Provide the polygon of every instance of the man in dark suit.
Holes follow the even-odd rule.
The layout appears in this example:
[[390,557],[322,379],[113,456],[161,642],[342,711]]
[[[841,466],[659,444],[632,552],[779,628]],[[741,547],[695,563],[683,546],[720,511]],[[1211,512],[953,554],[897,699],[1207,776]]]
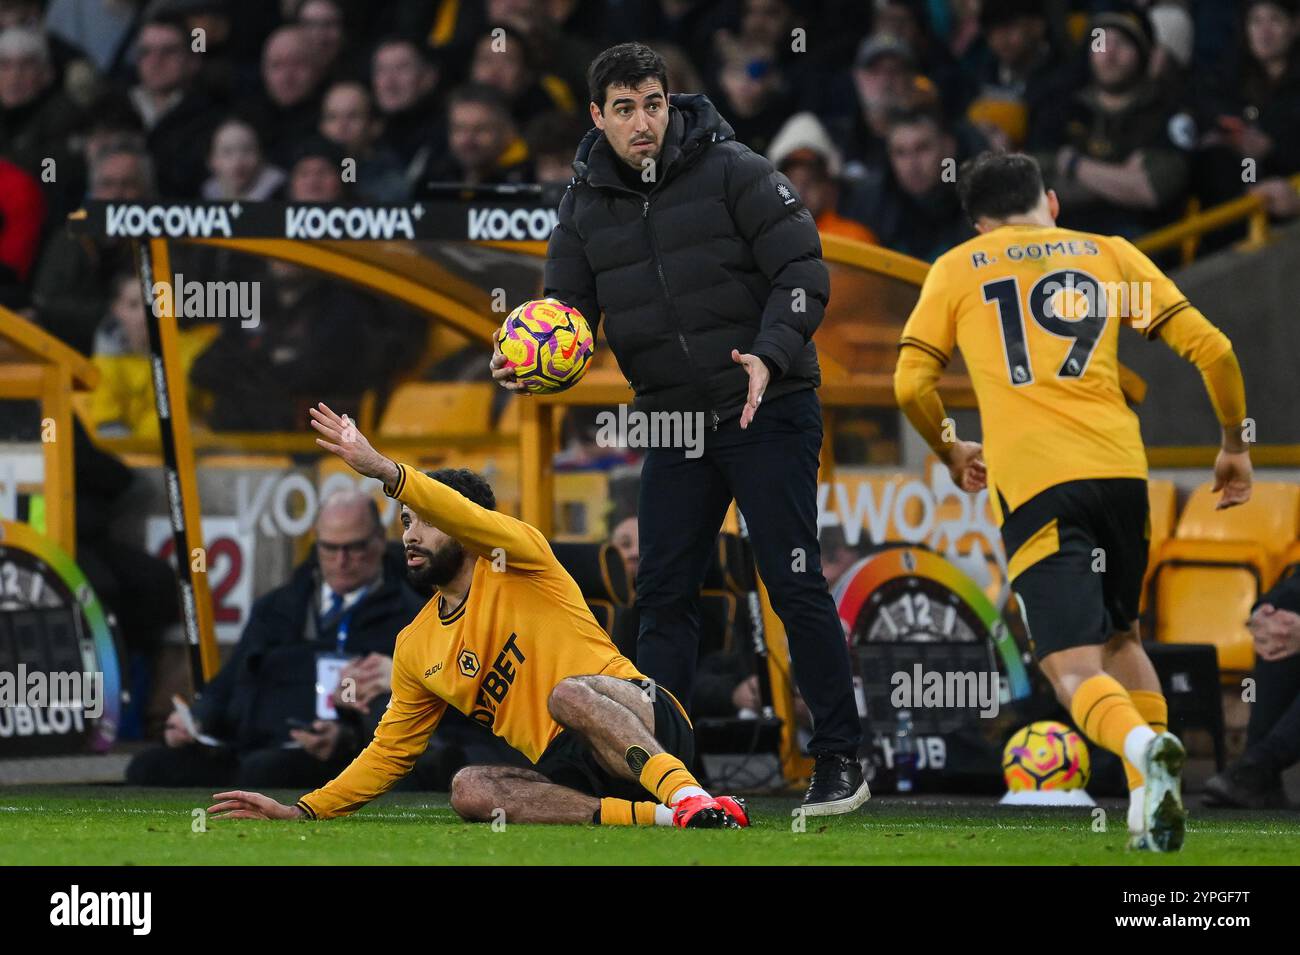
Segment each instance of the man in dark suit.
[[[408,586],[401,554],[389,554],[375,500],[359,492],[341,492],[323,502],[317,521],[315,553],[295,570],[287,583],[261,597],[255,604],[236,650],[192,707],[201,733],[222,741],[219,747],[197,743],[173,713],[165,729],[165,746],[139,754],[128,767],[127,781],[135,785],[277,787],[301,788],[321,785],[333,777],[368,741],[362,712],[373,694],[366,689],[372,670],[381,673],[392,656],[397,635],[415,616],[426,601]],[[354,709],[339,708],[339,720],[317,720],[316,688],[319,660],[332,654],[352,660],[359,694]],[[290,729],[290,718],[311,729]]]

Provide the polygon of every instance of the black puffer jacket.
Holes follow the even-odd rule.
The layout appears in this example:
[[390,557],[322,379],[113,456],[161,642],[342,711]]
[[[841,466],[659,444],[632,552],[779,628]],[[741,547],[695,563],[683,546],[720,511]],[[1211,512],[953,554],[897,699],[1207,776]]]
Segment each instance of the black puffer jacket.
[[593,129],[580,144],[574,166],[577,175],[561,202],[545,268],[545,293],[580,310],[595,330],[603,310],[605,338],[636,393],[640,410],[705,411],[721,421],[738,414],[747,396],[748,376],[729,356],[733,348],[762,357],[773,371],[767,399],[821,384],[813,335],[822,318],[830,286],[815,223],[787,180],[764,158],[733,139],[733,132],[704,95],[671,95],[670,119],[661,156],[658,181],[646,195],[628,187],[618,173],[619,160],[601,131]]

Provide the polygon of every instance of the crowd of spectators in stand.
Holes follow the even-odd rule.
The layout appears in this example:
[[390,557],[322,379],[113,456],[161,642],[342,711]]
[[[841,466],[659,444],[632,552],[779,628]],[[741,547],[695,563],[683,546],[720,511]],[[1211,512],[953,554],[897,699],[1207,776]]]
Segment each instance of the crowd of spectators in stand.
[[[1019,149],[1035,154],[1062,200],[1064,225],[1134,237],[1183,216],[1191,199],[1205,206],[1256,191],[1277,218],[1300,214],[1300,200],[1285,178],[1300,171],[1300,4],[1295,0],[1143,0],[735,0],[247,0],[0,0],[0,299],[81,350],[120,358],[133,333],[119,324],[121,276],[131,268],[130,249],[67,234],[60,224],[86,199],[259,200],[400,202],[422,197],[437,183],[568,182],[576,142],[590,126],[584,73],[592,56],[609,43],[641,38],[665,53],[672,91],[706,91],[742,141],[769,156],[793,180],[823,230],[931,260],[971,234],[955,196],[959,162],[984,149]],[[331,394],[358,394],[408,370],[415,354],[384,329],[417,327],[369,302],[354,302],[299,273],[239,263],[285,289],[267,297],[279,321],[207,335],[192,355],[194,382],[216,389],[203,410],[215,427],[284,428],[296,402],[325,387]],[[250,405],[229,372],[237,366],[249,386],[283,396],[284,416]],[[308,335],[292,315],[322,303],[331,334]],[[334,363],[310,337],[329,338],[328,350],[349,360]],[[216,258],[195,265],[216,272],[232,263]],[[120,418],[96,423],[111,432],[132,424]]]

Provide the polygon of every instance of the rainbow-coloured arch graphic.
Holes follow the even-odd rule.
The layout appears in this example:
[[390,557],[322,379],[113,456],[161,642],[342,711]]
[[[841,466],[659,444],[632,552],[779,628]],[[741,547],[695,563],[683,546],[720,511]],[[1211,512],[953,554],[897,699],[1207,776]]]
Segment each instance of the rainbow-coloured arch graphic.
[[899,577],[921,577],[940,584],[963,601],[982,624],[993,643],[1008,681],[1011,700],[1026,698],[1031,691],[1028,675],[1014,638],[1007,629],[997,609],[975,582],[944,558],[928,550],[910,547],[896,547],[868,556],[848,569],[837,584],[833,594],[845,633],[849,634],[871,594],[882,585]]
[[90,747],[97,752],[106,751],[116,739],[121,713],[121,679],[116,649],[103,607],[85,575],[68,553],[27,524],[0,520],[0,545],[24,551],[46,565],[64,586],[79,609],[88,627],[96,659],[103,675],[104,708],[102,716],[95,721],[87,737]]

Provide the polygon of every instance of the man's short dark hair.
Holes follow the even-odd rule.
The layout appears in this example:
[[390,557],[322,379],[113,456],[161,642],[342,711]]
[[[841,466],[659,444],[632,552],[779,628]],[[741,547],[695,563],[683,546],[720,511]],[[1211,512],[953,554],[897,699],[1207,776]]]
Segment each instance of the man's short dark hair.
[[948,130],[943,118],[936,110],[924,107],[916,107],[891,110],[886,117],[886,138],[897,129],[914,126],[925,125],[930,125],[938,136],[948,135]]
[[333,141],[318,133],[311,133],[304,137],[293,149],[291,154],[290,169],[307,158],[317,158],[322,159],[336,167],[340,166],[345,157],[343,148]]
[[972,223],[983,217],[1000,220],[1030,212],[1037,206],[1044,191],[1044,183],[1038,163],[1030,156],[1019,153],[995,153],[986,151],[964,163],[958,173],[958,189],[962,206]]
[[169,11],[164,8],[152,14],[143,22],[137,32],[137,37],[144,29],[152,27],[172,30],[180,36],[187,52],[190,52],[190,42],[191,36],[188,23],[183,13]]
[[556,155],[571,160],[579,143],[591,126],[589,118],[557,110],[551,110],[539,114],[530,121],[523,135],[529,147],[529,154],[534,157]]
[[390,46],[403,46],[413,52],[422,65],[432,68],[437,68],[439,64],[432,50],[418,38],[400,33],[390,33],[377,40],[371,47],[371,61],[380,50]]
[[1046,19],[1046,14],[1042,7],[1040,0],[998,0],[998,2],[981,4],[979,20],[981,30],[986,31],[1024,19]]
[[453,489],[471,501],[488,510],[496,510],[496,499],[492,487],[484,477],[470,469],[458,468],[442,468],[425,472],[427,476]]
[[[115,299],[121,292],[124,287],[131,283],[140,283],[140,278],[138,273],[129,269],[122,269],[114,272],[111,277],[109,285],[110,291],[110,298]],[[0,6],[4,6],[1,2]]]
[[667,67],[662,57],[648,46],[634,41],[616,45],[603,51],[590,65],[587,76],[590,100],[603,112],[608,88],[613,85],[635,88],[648,79],[658,79],[666,94],[668,88]]
[[512,120],[510,108],[504,94],[494,86],[481,83],[467,83],[454,90],[450,95],[448,101],[448,110],[460,105],[471,104],[482,105],[494,112],[501,118],[508,121]]

